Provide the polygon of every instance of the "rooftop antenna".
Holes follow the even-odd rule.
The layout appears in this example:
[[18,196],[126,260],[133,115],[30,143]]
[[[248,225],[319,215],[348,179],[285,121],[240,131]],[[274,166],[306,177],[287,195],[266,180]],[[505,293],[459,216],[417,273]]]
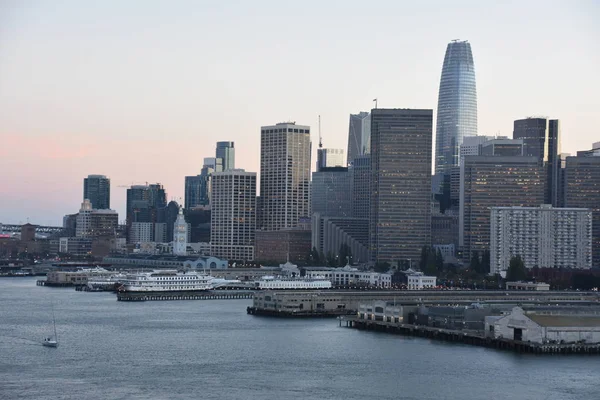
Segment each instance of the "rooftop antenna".
[[374,101],[372,102],[375,102],[375,109],[379,108],[377,107],[378,103],[378,99],[376,98],[372,100]]
[[322,148],[322,144],[321,127],[321,117],[319,114],[318,119],[318,123],[319,141],[319,148]]

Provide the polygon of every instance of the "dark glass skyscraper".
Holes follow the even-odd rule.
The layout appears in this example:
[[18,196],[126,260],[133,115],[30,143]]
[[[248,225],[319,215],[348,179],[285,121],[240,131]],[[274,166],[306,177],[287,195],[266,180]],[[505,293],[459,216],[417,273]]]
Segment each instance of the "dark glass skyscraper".
[[437,113],[436,136],[435,167],[436,174],[448,174],[451,167],[459,165],[459,149],[464,137],[477,135],[477,104],[476,83],[474,65],[470,44],[466,41],[455,40],[448,44],[444,60],[440,82]]
[[103,175],[88,175],[88,177],[84,179],[84,188],[83,199],[89,199],[93,209],[110,209],[110,179]]
[[423,246],[431,245],[431,156],[433,111],[416,109],[373,109],[371,115],[371,172],[370,253],[371,260],[377,262],[417,262]]
[[[222,167],[221,171],[226,171],[231,170],[235,168],[235,151],[234,142],[226,141],[216,142],[216,153],[217,165],[219,162],[219,158],[221,161]],[[218,168],[215,168],[215,171],[220,172]]]

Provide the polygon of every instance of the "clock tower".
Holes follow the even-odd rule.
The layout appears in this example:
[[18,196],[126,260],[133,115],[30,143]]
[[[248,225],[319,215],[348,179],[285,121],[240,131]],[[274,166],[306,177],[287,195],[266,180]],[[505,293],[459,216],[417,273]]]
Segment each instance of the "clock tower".
[[183,210],[180,206],[178,215],[174,224],[173,247],[173,255],[187,255],[187,244],[188,226],[184,218]]

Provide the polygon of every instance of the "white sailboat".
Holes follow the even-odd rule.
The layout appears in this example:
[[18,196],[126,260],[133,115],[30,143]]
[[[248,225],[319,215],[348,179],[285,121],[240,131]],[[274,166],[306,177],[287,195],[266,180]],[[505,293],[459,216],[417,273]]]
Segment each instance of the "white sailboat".
[[52,306],[53,326],[54,332],[54,336],[46,337],[42,343],[44,346],[49,347],[54,347],[54,348],[58,347],[58,339],[56,330],[55,317],[54,313],[54,309]]

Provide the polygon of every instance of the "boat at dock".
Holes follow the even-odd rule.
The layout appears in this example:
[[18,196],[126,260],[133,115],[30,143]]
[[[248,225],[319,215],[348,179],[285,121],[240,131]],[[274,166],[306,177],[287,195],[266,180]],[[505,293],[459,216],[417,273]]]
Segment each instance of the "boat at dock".
[[134,274],[129,274],[122,280],[118,290],[120,292],[201,292],[210,290],[214,288],[212,276],[194,271],[156,270],[151,272],[142,272]]

